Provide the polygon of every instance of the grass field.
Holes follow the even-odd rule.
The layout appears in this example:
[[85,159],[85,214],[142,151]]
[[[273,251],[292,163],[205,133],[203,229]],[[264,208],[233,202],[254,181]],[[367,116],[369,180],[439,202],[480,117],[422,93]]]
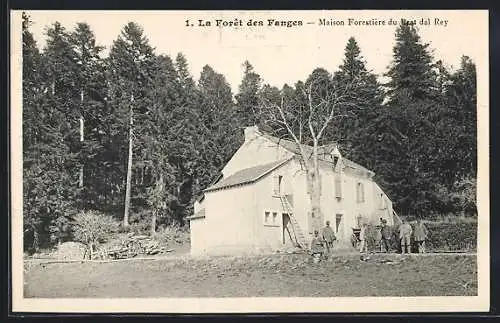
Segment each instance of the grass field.
[[397,255],[372,255],[368,261],[361,261],[359,255],[350,255],[338,256],[314,265],[306,255],[276,255],[249,257],[225,257],[203,258],[177,257],[153,260],[136,260],[100,263],[96,262],[56,263],[45,263],[25,262],[24,297],[62,298],[81,297],[254,297],[262,296],[283,297],[312,297],[357,296],[448,296],[477,295],[477,268],[475,255],[412,255],[404,257]]

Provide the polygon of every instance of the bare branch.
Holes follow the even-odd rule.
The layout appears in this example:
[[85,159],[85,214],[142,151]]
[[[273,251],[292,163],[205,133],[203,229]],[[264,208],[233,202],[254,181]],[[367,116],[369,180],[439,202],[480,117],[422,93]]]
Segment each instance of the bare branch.
[[312,81],[310,85],[309,84],[309,89],[307,97],[308,97],[308,103],[310,114],[309,112],[308,121],[308,125],[312,138],[316,138],[315,132],[312,125],[313,108],[312,93]]

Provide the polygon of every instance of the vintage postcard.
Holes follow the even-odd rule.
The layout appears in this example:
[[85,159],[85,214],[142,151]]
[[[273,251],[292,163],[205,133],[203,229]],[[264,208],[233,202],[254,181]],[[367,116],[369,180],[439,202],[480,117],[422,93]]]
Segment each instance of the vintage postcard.
[[489,93],[488,10],[393,10],[251,11],[11,11],[11,45],[12,307],[13,312],[201,313],[318,312],[489,312]]

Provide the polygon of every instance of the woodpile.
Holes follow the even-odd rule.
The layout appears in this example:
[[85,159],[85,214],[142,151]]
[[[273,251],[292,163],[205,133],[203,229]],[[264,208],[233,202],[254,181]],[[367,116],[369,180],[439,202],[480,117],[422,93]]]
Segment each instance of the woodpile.
[[142,235],[129,235],[126,239],[122,241],[121,245],[115,248],[107,250],[105,249],[101,250],[101,258],[122,259],[127,258],[131,258],[135,257],[139,255],[155,255],[159,254],[173,251],[172,249],[168,249],[164,246],[160,246],[158,242],[148,236]]

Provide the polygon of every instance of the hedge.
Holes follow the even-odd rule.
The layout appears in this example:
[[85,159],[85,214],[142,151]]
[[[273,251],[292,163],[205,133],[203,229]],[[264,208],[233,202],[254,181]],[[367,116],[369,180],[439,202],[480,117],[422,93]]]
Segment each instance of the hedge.
[[431,222],[427,223],[424,223],[429,231],[428,238],[426,245],[429,250],[444,251],[476,251],[477,243],[477,222],[450,223],[440,222]]
[[[476,251],[477,243],[477,222],[467,222],[459,222],[455,223],[449,222],[423,222],[428,230],[428,238],[426,241],[426,249],[430,252],[474,251]],[[376,226],[368,226],[366,232],[368,247],[369,251],[376,251],[380,250],[380,229]],[[392,250],[401,251],[399,243],[398,229],[394,227],[390,227],[393,233],[392,246]],[[411,240],[413,252],[418,252],[412,236]],[[411,223],[412,227],[415,228],[415,223]]]

